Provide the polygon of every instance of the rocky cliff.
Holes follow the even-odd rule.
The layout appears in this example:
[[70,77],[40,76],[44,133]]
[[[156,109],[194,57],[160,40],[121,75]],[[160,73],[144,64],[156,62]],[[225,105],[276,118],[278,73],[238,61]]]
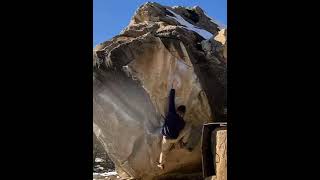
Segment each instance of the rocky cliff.
[[[169,7],[154,3],[146,3],[136,11],[129,24],[120,34],[94,48],[93,55],[93,118],[94,132],[115,164],[118,174],[123,177],[130,177],[146,179],[150,179],[173,173],[189,173],[201,170],[201,162],[200,141],[202,124],[207,122],[226,121],[224,114],[224,109],[226,102],[226,97],[227,31],[204,13],[200,7],[187,8],[179,6]],[[191,151],[175,148],[170,152],[166,169],[160,170],[156,165],[160,153],[161,137],[160,130],[163,123],[163,117],[166,113],[168,100],[168,95],[173,79],[178,80],[179,88],[176,89],[176,105],[186,105],[187,109],[185,120],[192,125],[192,135],[188,141],[188,147]]]

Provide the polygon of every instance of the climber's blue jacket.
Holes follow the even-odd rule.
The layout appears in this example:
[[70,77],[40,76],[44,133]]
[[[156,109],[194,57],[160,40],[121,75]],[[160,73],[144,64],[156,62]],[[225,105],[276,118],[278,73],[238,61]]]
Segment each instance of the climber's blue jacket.
[[184,128],[185,124],[185,123],[184,119],[179,116],[176,111],[175,104],[175,89],[171,89],[170,91],[169,100],[169,107],[167,115],[166,115],[164,124],[162,128],[162,135],[165,136],[170,139],[176,139],[178,136],[180,131]]

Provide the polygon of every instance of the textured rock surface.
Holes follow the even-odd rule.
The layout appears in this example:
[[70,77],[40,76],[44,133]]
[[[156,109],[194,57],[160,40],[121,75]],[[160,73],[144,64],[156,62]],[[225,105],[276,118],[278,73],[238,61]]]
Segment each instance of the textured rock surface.
[[215,179],[218,180],[227,180],[227,130],[218,130],[212,133],[212,139],[216,140],[215,141],[215,156],[213,156],[217,159],[215,159],[216,165],[216,175]]
[[[224,39],[226,30],[222,29],[205,15],[201,8],[188,9],[181,7],[172,8],[153,3],[146,3],[137,10],[128,27],[117,36],[95,47],[93,54],[93,92],[94,132],[116,166],[116,170],[121,177],[131,177],[149,179],[171,173],[188,173],[201,171],[201,161],[200,143],[202,123],[226,120],[220,118],[226,101],[225,95],[226,85],[226,43]],[[180,87],[176,89],[176,105],[184,104],[187,108],[185,120],[192,125],[192,135],[189,139],[188,146],[194,149],[191,153],[183,149],[174,149],[170,152],[165,170],[160,171],[156,165],[160,152],[161,135],[160,131],[164,116],[166,112],[168,95],[173,79],[178,79]],[[200,32],[205,30],[213,35],[210,39],[204,39]],[[180,22],[188,23],[189,29]]]
[[219,128],[212,132],[211,136],[212,144],[211,142],[212,148],[210,149],[215,149],[214,153],[213,151],[213,156],[215,159],[215,169],[216,175],[204,178],[206,179],[204,180],[227,180],[227,130],[224,128]]
[[93,137],[93,172],[99,173],[103,173],[113,171],[115,170],[114,164],[110,159],[106,151],[101,143],[94,134]]

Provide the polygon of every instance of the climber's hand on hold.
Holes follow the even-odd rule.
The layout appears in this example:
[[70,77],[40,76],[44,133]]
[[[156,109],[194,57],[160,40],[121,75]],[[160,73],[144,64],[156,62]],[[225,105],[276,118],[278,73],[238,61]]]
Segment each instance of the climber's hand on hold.
[[178,85],[179,83],[175,78],[172,83],[172,88],[175,89],[179,88]]
[[176,89],[176,83],[177,85],[176,80],[177,79],[174,79],[172,83],[172,89]]

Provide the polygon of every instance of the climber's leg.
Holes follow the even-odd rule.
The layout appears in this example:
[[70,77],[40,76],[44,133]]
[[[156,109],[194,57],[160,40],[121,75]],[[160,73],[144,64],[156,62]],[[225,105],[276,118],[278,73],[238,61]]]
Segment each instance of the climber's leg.
[[166,161],[167,155],[169,152],[172,146],[174,141],[170,139],[168,139],[164,136],[163,136],[161,149],[161,153],[160,154],[158,168],[159,166],[162,170],[164,168],[164,164]]

